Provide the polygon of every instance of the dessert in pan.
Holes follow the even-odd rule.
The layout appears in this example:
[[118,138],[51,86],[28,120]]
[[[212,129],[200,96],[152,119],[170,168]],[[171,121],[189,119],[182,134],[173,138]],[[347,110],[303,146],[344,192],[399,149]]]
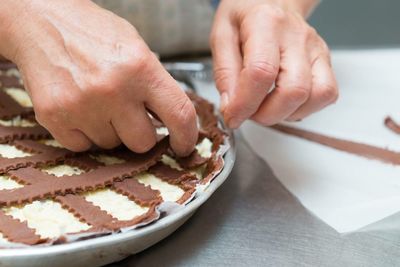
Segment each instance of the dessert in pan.
[[65,149],[53,139],[47,131],[35,122],[31,101],[24,89],[18,71],[11,65],[1,65],[0,70],[0,231],[0,247],[12,247],[44,245],[51,245],[78,240],[82,238],[94,238],[101,235],[142,227],[161,218],[166,202],[175,205],[184,205],[204,189],[223,168],[223,155],[225,135],[219,126],[218,120],[210,103],[196,95],[188,93],[197,110],[200,129],[198,143],[194,152],[186,158],[177,158],[169,147],[168,131],[160,122],[153,118],[159,141],[153,149],[143,154],[136,154],[123,146],[110,150],[103,150],[96,148],[84,153],[75,153]]

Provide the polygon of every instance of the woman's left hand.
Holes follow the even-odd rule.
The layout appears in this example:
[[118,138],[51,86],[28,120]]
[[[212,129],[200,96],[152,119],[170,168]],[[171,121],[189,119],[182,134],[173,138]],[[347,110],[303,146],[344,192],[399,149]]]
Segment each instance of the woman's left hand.
[[337,84],[335,79],[330,60],[330,54],[327,45],[314,29],[306,22],[305,18],[310,0],[222,0],[216,14],[210,41],[213,55],[215,81],[221,96],[221,109],[228,127],[237,128],[248,118],[266,126],[272,125],[284,120],[291,121],[299,120],[315,112],[336,101],[338,94]]

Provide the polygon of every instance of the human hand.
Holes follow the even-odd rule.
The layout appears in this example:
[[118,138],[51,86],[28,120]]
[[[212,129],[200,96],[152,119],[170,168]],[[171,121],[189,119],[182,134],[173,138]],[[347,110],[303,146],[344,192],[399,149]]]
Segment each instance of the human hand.
[[312,5],[312,0],[293,1],[289,0],[222,0],[217,11],[210,40],[213,56],[215,81],[221,96],[221,110],[228,126],[232,128],[238,128],[243,121],[249,118],[263,125],[268,126],[278,123],[283,120],[292,121],[299,120],[315,112],[336,101],[338,94],[337,85],[331,65],[329,50],[326,44],[314,29],[305,22],[305,17]]
[[[190,100],[149,49],[131,24],[87,0],[52,0],[19,1],[4,0],[0,9],[0,17],[7,21],[7,27],[1,27],[0,36],[4,36],[0,45],[0,53],[17,64],[21,72],[26,88],[32,99],[37,121],[47,129],[66,148],[76,151],[87,150],[93,143],[104,148],[113,148],[122,142],[134,152],[145,152],[152,148],[156,142],[156,132],[146,111],[151,111],[161,119],[169,130],[171,147],[180,156],[188,155],[194,148],[198,133],[195,110]],[[11,16],[6,15],[11,11],[15,13]]]

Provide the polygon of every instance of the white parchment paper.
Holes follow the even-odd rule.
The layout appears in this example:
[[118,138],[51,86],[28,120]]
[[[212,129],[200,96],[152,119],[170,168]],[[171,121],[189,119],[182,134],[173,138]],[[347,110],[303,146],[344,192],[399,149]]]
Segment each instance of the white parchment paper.
[[[395,166],[343,152],[298,138],[290,136],[247,122],[242,128],[243,135],[254,151],[260,155],[272,168],[276,176],[299,200],[302,204],[323,221],[341,233],[354,231],[400,211],[400,166]],[[383,126],[384,118],[389,114],[400,123],[400,49],[383,50],[333,51],[333,62],[340,88],[341,95],[337,104],[300,122],[291,125],[331,136],[388,148],[400,152],[400,136],[393,133]]]

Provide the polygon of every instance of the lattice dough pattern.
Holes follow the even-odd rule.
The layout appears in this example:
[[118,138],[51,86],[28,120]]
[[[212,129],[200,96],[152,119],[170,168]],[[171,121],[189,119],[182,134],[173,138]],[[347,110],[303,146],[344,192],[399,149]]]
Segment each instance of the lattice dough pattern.
[[169,147],[168,131],[160,122],[153,118],[160,140],[152,150],[144,154],[136,154],[122,146],[112,150],[93,149],[84,153],[75,153],[67,150],[57,143],[45,129],[36,123],[31,103],[18,72],[13,65],[0,65],[0,244],[5,246],[15,243],[29,245],[66,243],[66,237],[75,234],[87,234],[84,236],[107,234],[132,227],[145,225],[158,219],[160,215],[158,208],[165,200],[184,205],[193,198],[198,184],[208,184],[223,167],[223,159],[217,152],[224,140],[224,134],[218,127],[218,122],[211,104],[195,95],[189,93],[198,113],[201,131],[196,149],[191,155],[185,158],[177,158]]

